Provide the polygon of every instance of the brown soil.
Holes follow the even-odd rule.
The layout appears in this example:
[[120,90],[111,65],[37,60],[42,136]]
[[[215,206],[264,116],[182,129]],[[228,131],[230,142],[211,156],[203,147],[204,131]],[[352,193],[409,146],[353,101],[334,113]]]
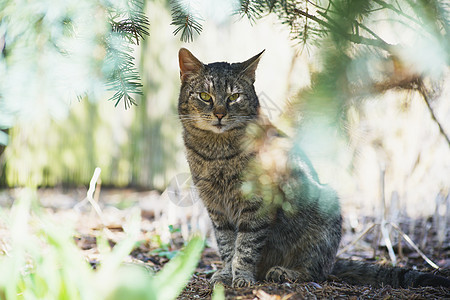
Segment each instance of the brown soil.
[[[403,288],[395,289],[389,286],[385,286],[381,288],[374,288],[370,286],[360,286],[350,285],[344,282],[328,281],[324,282],[307,282],[303,283],[289,282],[281,284],[262,282],[248,288],[236,288],[226,287],[225,291],[226,299],[259,300],[332,299],[444,299],[450,299],[450,289],[441,287],[441,288],[428,287],[403,289]],[[207,248],[203,253],[202,258],[196,271],[192,278],[178,299],[211,299],[211,295],[212,291],[209,285],[208,279],[212,274],[212,270],[220,266],[220,260],[214,250]],[[443,269],[437,272],[425,267],[422,262],[418,262],[421,270],[428,271],[450,278],[450,268]],[[407,256],[400,265],[406,267],[418,267],[411,262],[420,260],[414,254],[409,264],[406,264]],[[447,248],[446,254],[447,260],[449,252]],[[373,263],[380,263],[374,261],[366,260]]]

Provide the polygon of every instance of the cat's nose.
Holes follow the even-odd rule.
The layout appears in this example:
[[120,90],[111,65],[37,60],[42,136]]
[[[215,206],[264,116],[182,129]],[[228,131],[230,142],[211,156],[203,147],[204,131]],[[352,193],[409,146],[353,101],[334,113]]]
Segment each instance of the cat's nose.
[[224,118],[226,114],[226,110],[225,107],[221,106],[215,108],[213,114],[217,117],[219,121]]
[[216,113],[215,115],[220,121],[224,116],[224,114],[222,113]]

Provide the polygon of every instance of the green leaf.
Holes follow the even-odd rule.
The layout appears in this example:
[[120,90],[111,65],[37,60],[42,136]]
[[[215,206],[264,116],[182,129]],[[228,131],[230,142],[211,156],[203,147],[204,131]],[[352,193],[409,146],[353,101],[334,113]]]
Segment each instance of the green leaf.
[[130,219],[124,226],[125,232],[129,235],[119,243],[115,245],[111,252],[107,254],[103,260],[98,273],[99,278],[107,278],[117,270],[124,259],[133,249],[136,245],[137,235],[140,229],[140,210],[135,210],[132,214]]
[[170,251],[166,251],[162,249],[160,250],[156,250],[151,252],[152,254],[156,254],[161,257],[165,257],[169,259],[171,259],[175,257],[179,252],[179,250]]
[[173,233],[179,232],[182,230],[179,228],[174,228],[174,227],[173,225],[169,225],[168,228],[169,228],[169,232],[172,234]]
[[190,277],[194,271],[197,265],[204,246],[204,242],[202,238],[198,237],[194,237],[182,251],[168,263],[164,267],[155,277],[154,279],[155,286],[158,287],[157,296],[157,300],[166,300],[175,299],[179,294],[187,283]]
[[118,285],[107,299],[110,300],[120,300],[124,299],[131,300],[156,300],[155,289],[152,278],[148,272],[144,268],[133,265],[128,265],[120,268],[117,273],[119,277],[117,281]]
[[212,295],[211,300],[225,300],[225,291],[224,286],[220,284],[216,284],[214,287],[214,290]]

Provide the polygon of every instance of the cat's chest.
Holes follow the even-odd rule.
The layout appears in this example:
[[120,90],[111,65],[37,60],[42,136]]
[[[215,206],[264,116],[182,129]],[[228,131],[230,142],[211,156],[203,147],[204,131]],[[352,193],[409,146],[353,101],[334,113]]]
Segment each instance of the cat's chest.
[[187,153],[190,167],[194,182],[198,190],[200,195],[206,206],[214,206],[215,209],[226,210],[235,205],[241,199],[241,182],[242,176],[247,167],[250,156],[244,153],[239,153],[232,157],[228,157],[217,159],[205,159],[196,152],[188,150]]
[[216,159],[205,159],[193,151],[188,151],[188,159],[191,171],[195,182],[206,182],[218,189],[222,189],[236,185],[240,180],[244,171],[246,170],[249,158],[248,156],[240,152],[232,157],[228,157]]

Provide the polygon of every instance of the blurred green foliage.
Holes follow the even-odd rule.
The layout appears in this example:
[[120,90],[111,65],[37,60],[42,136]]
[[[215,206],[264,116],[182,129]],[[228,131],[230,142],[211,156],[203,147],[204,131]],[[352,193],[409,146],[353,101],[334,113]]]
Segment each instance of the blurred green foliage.
[[[235,14],[248,18],[253,23],[269,14],[274,14],[286,25],[290,28],[292,38],[300,44],[302,51],[315,52],[319,62],[314,71],[310,88],[303,90],[293,102],[293,114],[305,116],[301,123],[295,124],[303,127],[297,139],[306,147],[314,144],[308,136],[299,136],[303,134],[317,137],[319,131],[313,128],[321,128],[323,140],[333,140],[334,135],[345,134],[346,116],[349,107],[354,105],[358,108],[358,102],[370,96],[378,95],[390,89],[408,89],[431,94],[443,84],[444,74],[450,59],[450,44],[449,31],[450,6],[446,0],[397,0],[393,1],[377,0],[372,1],[360,0],[319,0],[307,1],[285,0],[240,0],[235,2]],[[182,32],[181,40],[192,40],[195,32],[202,28],[202,17],[197,13],[198,8],[182,0],[172,0],[173,25],[184,27],[183,31],[178,27],[176,32]],[[189,16],[190,22],[184,22],[178,11],[184,6],[184,17]],[[442,133],[450,145],[449,136],[439,124]],[[299,118],[295,116],[290,116],[294,124]],[[440,121],[432,116],[437,123]]]
[[[59,119],[66,117],[69,101],[86,97],[93,101],[103,97],[107,89],[116,92],[111,98],[116,104],[122,100],[127,108],[133,102],[132,94],[142,94],[140,79],[134,64],[132,44],[137,44],[148,32],[148,19],[143,13],[143,2],[139,0],[126,0],[112,1],[106,0],[56,1],[52,0],[34,1],[22,1],[2,0],[0,7],[0,129],[9,128],[21,121],[39,121],[48,116]],[[0,133],[0,144],[5,144],[7,140],[4,133]]]
[[181,228],[174,228],[174,226],[169,224],[168,228],[171,235],[170,240],[168,243],[164,243],[161,238],[161,236],[156,234],[151,237],[152,243],[157,245],[156,249],[152,250],[150,254],[155,255],[157,255],[161,257],[165,257],[168,259],[172,259],[179,253],[179,249],[173,249],[175,248],[171,245],[174,244],[173,235],[174,233],[181,232]]
[[[176,70],[172,70],[165,65],[167,59],[160,57],[169,46],[176,51],[178,45],[174,44],[171,36],[164,36],[156,26],[149,29],[154,42],[142,41],[137,58],[142,70],[142,80],[146,83],[142,89],[144,96],[139,97],[139,106],[125,113],[121,107],[115,108],[110,103],[103,101],[96,102],[88,101],[74,102],[67,106],[68,110],[64,119],[52,119],[45,111],[39,121],[22,122],[10,131],[11,141],[3,158],[7,162],[4,172],[0,172],[1,181],[11,186],[25,186],[30,184],[41,186],[54,186],[60,184],[71,186],[88,183],[95,168],[99,166],[102,170],[102,184],[109,186],[127,186],[163,189],[171,170],[176,164],[175,156],[180,149],[176,143],[176,137],[179,133],[177,126],[176,106],[175,101],[178,91],[178,75]],[[164,4],[151,2],[147,10],[149,17],[156,23],[163,22],[170,23],[170,16]]]
[[204,242],[201,238],[195,236],[181,252],[176,256],[159,272],[155,275],[143,268],[135,265],[122,265],[123,260],[134,248],[140,228],[140,211],[136,212],[125,226],[127,237],[110,249],[105,240],[101,246],[102,238],[98,238],[99,248],[103,248],[99,270],[93,270],[75,245],[73,239],[73,232],[69,225],[55,224],[37,205],[35,192],[30,190],[23,190],[22,194],[14,204],[10,212],[0,210],[2,224],[8,231],[8,237],[2,237],[2,251],[0,257],[0,291],[0,299],[12,300],[17,299],[112,299],[153,299],[162,300],[175,299],[189,279],[196,266],[203,248]]
[[[0,7],[0,129],[16,124],[21,125],[13,129],[8,153],[0,158],[0,184],[52,186],[59,184],[86,184],[96,166],[101,167],[105,185],[128,186],[163,189],[176,168],[181,147],[179,142],[180,130],[176,114],[176,101],[178,90],[178,70],[168,64],[179,45],[171,34],[161,29],[160,24],[170,24],[182,40],[192,40],[203,27],[201,2],[193,1],[146,1],[143,10],[141,1],[113,1],[101,0],[20,2],[4,0]],[[361,106],[364,100],[392,89],[414,91],[424,96],[433,120],[438,124],[443,136],[449,139],[441,120],[435,116],[430,104],[442,88],[449,59],[449,5],[444,1],[401,0],[395,1],[338,0],[290,1],[243,0],[236,2],[234,13],[247,18],[254,23],[268,14],[276,15],[290,30],[293,38],[300,46],[300,50],[314,53],[310,86],[291,99],[289,121],[297,128],[295,140],[309,156],[331,157],[338,153],[337,149],[347,142],[348,112]],[[106,95],[115,99],[127,99],[126,107],[135,100],[127,96],[131,90],[144,94],[135,99],[141,105],[123,117],[95,100],[104,98],[105,85],[109,82],[109,86],[120,92]],[[143,86],[140,86],[131,54],[134,50],[139,62]],[[134,24],[146,24],[145,14],[155,26],[133,28]],[[90,99],[79,104],[68,100],[85,95]],[[151,42],[144,40],[138,47],[133,47],[149,31]],[[129,79],[129,86],[121,86],[121,74]],[[5,143],[9,137],[0,130],[0,143]]]
[[[286,24],[290,26],[292,37],[306,50],[316,47],[316,55],[320,58],[312,77],[310,87],[301,91],[293,103],[294,114],[301,113],[302,119],[291,117],[292,121],[301,129],[297,131],[297,141],[308,153],[323,152],[320,154],[327,157],[327,144],[331,152],[336,152],[332,144],[338,143],[339,135],[345,136],[349,108],[361,106],[363,101],[377,96],[391,89],[402,89],[419,92],[426,90],[430,93],[423,98],[430,97],[445,84],[445,72],[450,59],[449,25],[450,7],[446,1],[435,0],[431,1],[382,1],[347,0],[311,1],[261,1],[253,0],[240,3],[260,3],[260,11],[274,13]],[[251,10],[241,11],[241,14],[250,14]],[[448,135],[442,132],[448,140]]]

